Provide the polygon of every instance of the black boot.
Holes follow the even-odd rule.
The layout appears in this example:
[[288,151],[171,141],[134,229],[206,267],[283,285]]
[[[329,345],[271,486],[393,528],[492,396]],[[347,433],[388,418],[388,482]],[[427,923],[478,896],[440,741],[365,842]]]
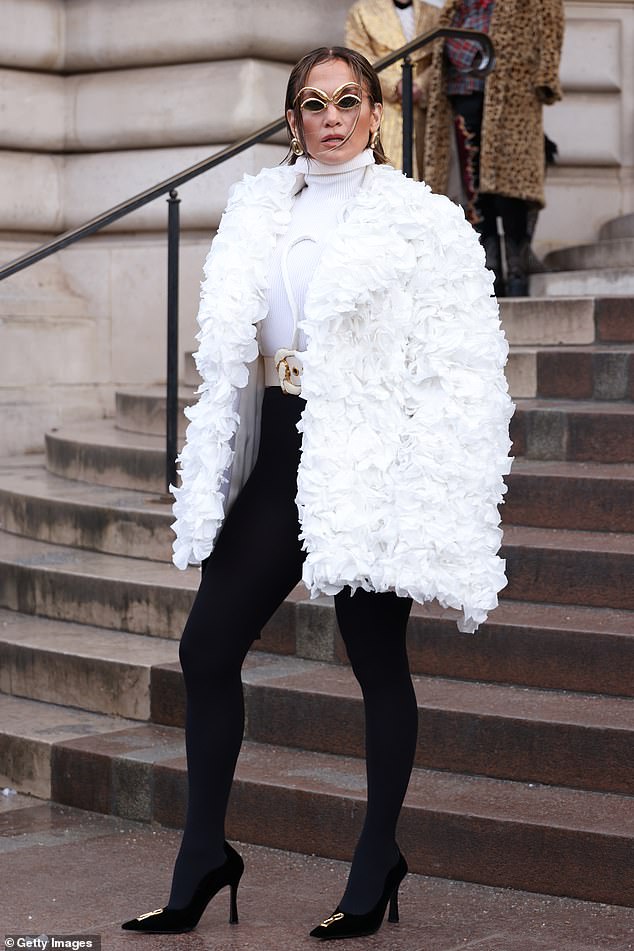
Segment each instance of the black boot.
[[495,277],[494,284],[494,293],[496,297],[505,297],[505,284],[502,271],[501,250],[499,235],[496,233],[485,234],[481,235],[480,239],[485,251],[486,261],[487,268],[493,271]]
[[518,241],[505,234],[506,270],[506,297],[525,297],[529,295],[528,267],[530,246],[527,240]]
[[546,269],[542,261],[533,250],[532,246],[532,242],[540,210],[538,204],[532,204],[529,208],[527,215],[527,232],[529,244],[528,259],[528,274],[545,272]]

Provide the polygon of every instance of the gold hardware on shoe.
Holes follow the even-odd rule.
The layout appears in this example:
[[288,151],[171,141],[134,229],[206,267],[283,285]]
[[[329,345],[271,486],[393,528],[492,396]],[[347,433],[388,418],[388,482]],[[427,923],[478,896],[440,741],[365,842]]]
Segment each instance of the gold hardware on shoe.
[[149,912],[137,917],[136,921],[141,921],[150,917],[158,915],[162,913],[164,909],[160,908],[153,911]]
[[335,922],[340,920],[344,918],[344,914],[340,912],[334,914],[325,920],[321,923],[321,927],[328,927]]

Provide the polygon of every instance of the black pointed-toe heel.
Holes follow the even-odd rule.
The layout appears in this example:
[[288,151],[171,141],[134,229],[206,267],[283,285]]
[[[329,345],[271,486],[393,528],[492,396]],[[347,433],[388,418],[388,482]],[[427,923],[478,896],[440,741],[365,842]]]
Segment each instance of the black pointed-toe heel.
[[212,898],[224,887],[230,886],[230,912],[229,923],[238,924],[237,897],[238,885],[244,870],[244,863],[241,857],[226,841],[224,845],[226,860],[222,865],[205,875],[198,885],[188,905],[179,909],[161,908],[125,922],[121,927],[125,930],[149,933],[184,933],[194,929]]
[[389,903],[388,922],[399,922],[398,899],[398,890],[408,871],[408,866],[403,856],[399,853],[399,860],[387,875],[382,895],[377,903],[367,914],[357,915],[341,912],[338,907],[333,914],[310,932],[310,936],[321,940],[325,940],[360,937],[375,933],[380,928]]

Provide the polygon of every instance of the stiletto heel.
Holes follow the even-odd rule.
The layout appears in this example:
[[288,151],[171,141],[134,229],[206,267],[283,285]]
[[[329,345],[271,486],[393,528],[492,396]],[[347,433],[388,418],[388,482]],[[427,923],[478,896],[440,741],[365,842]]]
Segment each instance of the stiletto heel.
[[333,914],[310,932],[310,936],[323,940],[359,937],[375,933],[380,928],[389,903],[389,910],[388,921],[393,922],[399,922],[398,897],[398,891],[401,883],[407,874],[408,866],[400,851],[397,864],[388,872],[382,894],[377,903],[367,914],[357,915],[341,912],[338,906]]
[[398,891],[398,886],[390,900],[388,918],[388,922],[393,923],[399,923]]
[[237,892],[238,882],[231,884],[230,899],[230,911],[229,924],[238,924],[239,922],[237,906]]
[[244,870],[243,858],[225,841],[224,846],[226,860],[222,865],[205,875],[198,885],[188,905],[179,909],[161,908],[125,922],[121,927],[125,930],[148,933],[184,933],[194,929],[212,898],[224,887],[229,886],[231,891],[230,898],[230,923],[238,923],[237,900],[237,889]]

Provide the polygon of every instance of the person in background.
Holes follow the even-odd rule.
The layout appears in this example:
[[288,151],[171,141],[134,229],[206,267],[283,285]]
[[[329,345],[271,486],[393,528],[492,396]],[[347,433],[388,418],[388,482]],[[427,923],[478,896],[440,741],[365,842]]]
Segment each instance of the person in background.
[[[428,2],[421,0],[357,0],[349,11],[346,26],[346,46],[363,53],[369,61],[373,62],[399,48],[417,36],[430,31],[436,26],[442,4],[439,0]],[[384,106],[381,133],[386,153],[391,164],[397,168],[402,168],[402,97],[401,62],[384,70],[380,75]],[[431,46],[412,53],[413,72],[414,130],[413,164],[414,178],[422,177],[428,78],[432,55]]]
[[[480,234],[488,266],[496,274],[495,291],[498,296],[527,296],[530,242],[529,213],[544,206],[544,154],[543,107],[562,98],[558,74],[564,26],[563,0],[447,0],[439,18],[439,26],[465,27],[489,33],[495,49],[496,65],[486,79],[467,73],[481,54],[479,45],[469,41],[450,39],[437,43],[430,70],[424,168],[425,179],[435,192],[446,193],[450,158],[451,134],[455,132],[465,199],[465,214]],[[505,278],[502,269],[502,258],[497,226],[498,216],[503,222],[506,265]]]

